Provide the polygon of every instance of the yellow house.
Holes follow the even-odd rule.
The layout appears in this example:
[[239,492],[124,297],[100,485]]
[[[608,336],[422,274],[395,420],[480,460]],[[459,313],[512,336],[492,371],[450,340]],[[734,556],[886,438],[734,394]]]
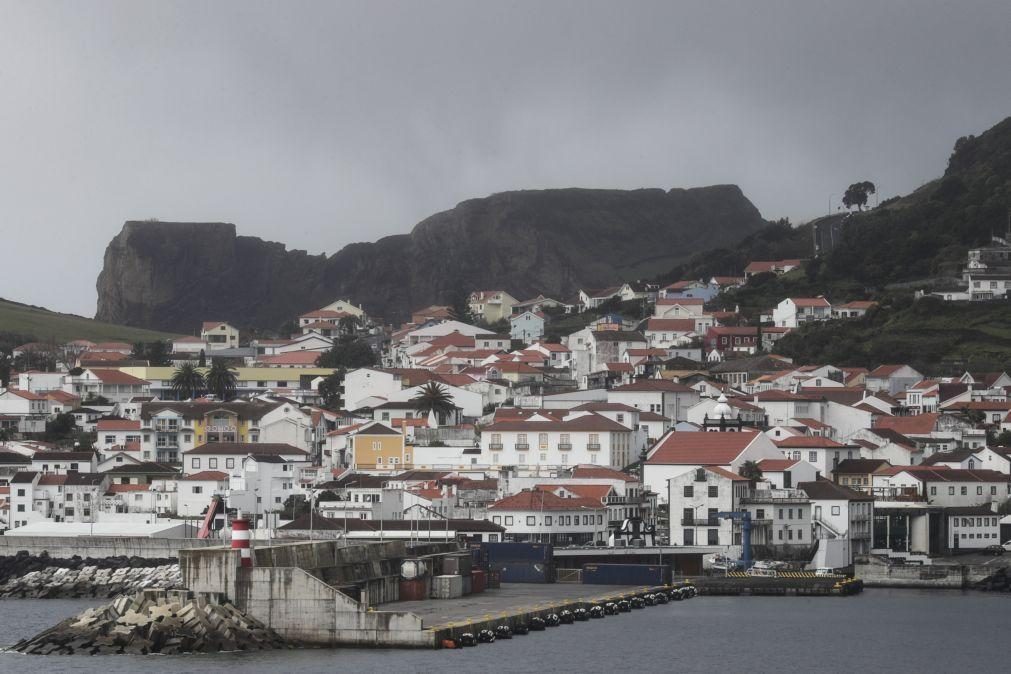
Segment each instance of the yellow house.
[[202,324],[200,337],[207,344],[207,348],[212,351],[221,349],[234,348],[239,348],[239,331],[233,326],[226,322],[218,321],[206,321]]
[[412,455],[413,446],[407,445],[403,434],[396,430],[379,422],[375,422],[365,427],[349,438],[349,446],[352,466],[356,469],[365,470],[394,470],[413,468]]

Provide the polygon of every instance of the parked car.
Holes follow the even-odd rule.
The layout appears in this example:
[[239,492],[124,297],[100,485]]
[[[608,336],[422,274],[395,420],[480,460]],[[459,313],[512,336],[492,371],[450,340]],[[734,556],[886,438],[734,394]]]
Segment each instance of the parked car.
[[1006,551],[1004,546],[995,544],[987,546],[984,550],[985,554],[989,554],[995,556],[999,556],[1003,555]]

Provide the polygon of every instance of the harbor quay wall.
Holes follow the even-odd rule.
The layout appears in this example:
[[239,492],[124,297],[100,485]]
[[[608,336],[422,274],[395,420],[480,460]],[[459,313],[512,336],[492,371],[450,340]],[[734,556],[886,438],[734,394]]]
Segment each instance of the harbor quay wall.
[[873,587],[963,589],[991,575],[998,569],[983,565],[927,565],[923,566],[909,565],[858,564],[854,568],[855,576],[863,580],[866,586]]
[[13,556],[23,549],[34,556],[46,551],[50,557],[63,558],[70,558],[76,555],[83,558],[134,557],[165,559],[178,557],[179,550],[183,548],[205,548],[228,545],[220,540],[131,537],[107,537],[15,536],[0,536],[0,556]]

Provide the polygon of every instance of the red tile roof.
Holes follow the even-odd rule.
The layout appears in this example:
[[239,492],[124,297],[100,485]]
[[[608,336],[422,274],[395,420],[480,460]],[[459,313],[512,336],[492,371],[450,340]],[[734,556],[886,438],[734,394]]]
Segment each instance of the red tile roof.
[[536,490],[520,492],[502,499],[488,506],[489,509],[498,510],[527,511],[545,511],[596,510],[606,508],[600,501],[585,497],[567,498],[562,498],[550,492]]
[[572,471],[572,477],[576,479],[607,479],[622,480],[625,482],[637,483],[638,479],[626,473],[607,467],[588,464],[581,464],[574,467]]
[[557,494],[558,491],[563,489],[573,493],[582,498],[592,499],[600,503],[613,491],[613,486],[605,484],[541,484],[535,486],[535,489],[551,492]]
[[485,428],[483,432],[528,432],[532,433],[553,431],[562,432],[605,432],[614,431],[629,432],[628,428],[599,414],[592,413],[583,415],[567,420],[555,420],[547,421],[524,419],[498,421]]
[[200,472],[185,476],[182,479],[186,481],[224,481],[228,479],[228,474],[220,471],[210,470]]
[[828,307],[832,305],[823,297],[817,297],[815,298],[789,298],[797,307]]
[[763,472],[778,472],[786,470],[798,463],[798,461],[791,459],[770,459],[766,458],[761,460],[757,463]]
[[315,365],[322,352],[303,350],[298,350],[275,355],[263,356],[259,356],[257,360],[260,364],[271,365]]
[[681,464],[704,465],[728,465],[759,437],[758,433],[749,432],[731,433],[707,432],[689,432],[671,432],[650,451],[646,464],[659,465],[676,465]]
[[136,421],[117,419],[99,419],[96,423],[96,428],[98,432],[107,431],[119,431],[140,430],[141,426],[140,420]]
[[751,481],[736,473],[717,466],[704,466],[705,470],[715,474],[737,482],[746,482]]
[[141,385],[148,384],[147,380],[140,379],[121,371],[113,369],[89,369],[89,371],[104,384],[127,385]]
[[935,430],[940,413],[930,413],[910,416],[892,417],[882,417],[877,419],[874,428],[879,428],[892,430],[904,435],[927,435]]

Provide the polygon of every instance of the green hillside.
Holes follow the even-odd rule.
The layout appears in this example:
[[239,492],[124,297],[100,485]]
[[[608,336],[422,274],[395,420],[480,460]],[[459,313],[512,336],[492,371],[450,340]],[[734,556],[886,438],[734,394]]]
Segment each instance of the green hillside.
[[60,343],[78,339],[97,341],[149,342],[174,337],[171,333],[161,332],[106,323],[75,315],[53,312],[43,308],[0,299],[0,333],[5,334],[17,335],[40,341],[53,341]]

